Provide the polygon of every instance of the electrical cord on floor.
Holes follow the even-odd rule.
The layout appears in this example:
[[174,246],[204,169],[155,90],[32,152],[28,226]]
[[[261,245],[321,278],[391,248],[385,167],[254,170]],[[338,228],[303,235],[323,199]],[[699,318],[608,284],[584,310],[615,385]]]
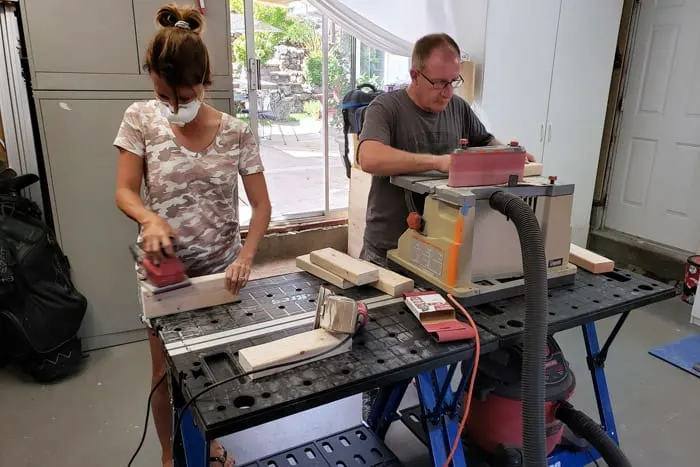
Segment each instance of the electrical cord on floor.
[[443,466],[444,467],[449,467],[456,451],[461,442],[461,436],[467,420],[470,408],[480,356],[480,342],[478,329],[469,313],[466,310],[450,293],[448,297],[463,314],[465,315],[475,332],[475,348],[474,363],[470,380],[469,387],[466,397],[464,413],[449,454]]
[[595,465],[596,467],[600,467],[599,463],[598,462],[594,457],[590,450],[587,451],[588,456]]
[[156,390],[163,382],[167,375],[167,371],[153,387],[150,392],[147,400],[146,411],[146,416],[145,420],[141,439],[137,448],[131,458],[127,466],[130,467],[140,451],[144,443],[147,432],[149,420],[150,413],[151,403],[152,398]]
[[206,387],[191,397],[181,408],[173,428],[173,441],[172,439],[173,460],[175,457],[175,447],[181,434],[180,426],[182,422],[183,415],[185,411],[193,402],[204,394],[218,387],[233,381],[259,372],[272,370],[286,367],[292,364],[298,364],[317,359],[322,356],[331,353],[346,344],[348,340],[352,338],[354,334],[349,334],[340,342],[334,346],[319,353],[315,354],[299,359],[282,363],[236,375],[225,379]]

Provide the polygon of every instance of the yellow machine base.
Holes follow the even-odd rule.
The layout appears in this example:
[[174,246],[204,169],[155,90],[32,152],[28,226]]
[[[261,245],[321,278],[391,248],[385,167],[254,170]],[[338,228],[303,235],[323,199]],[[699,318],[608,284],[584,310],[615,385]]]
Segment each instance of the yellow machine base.
[[[472,306],[513,297],[524,294],[524,277],[508,278],[486,278],[471,284],[467,287],[454,288],[448,285],[439,278],[419,268],[397,256],[393,250],[388,252],[387,256],[389,263],[389,268],[413,278],[416,282],[416,286],[423,287],[434,287],[457,298],[464,305]],[[578,268],[570,263],[560,266],[547,269],[548,284],[550,288],[573,283]]]

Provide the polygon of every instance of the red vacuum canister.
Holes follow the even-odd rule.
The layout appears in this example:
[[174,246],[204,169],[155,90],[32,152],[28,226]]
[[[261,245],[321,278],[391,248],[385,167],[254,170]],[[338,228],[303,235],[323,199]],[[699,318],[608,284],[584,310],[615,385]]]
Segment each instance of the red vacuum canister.
[[[508,450],[522,450],[522,428],[521,371],[523,356],[522,344],[484,355],[480,362],[468,419],[465,427],[469,440],[488,453],[495,455],[506,455]],[[575,387],[575,377],[555,340],[550,335],[548,339],[545,363],[545,409],[546,431],[546,451],[548,456],[561,441],[565,425],[554,417],[558,402],[570,399]]]

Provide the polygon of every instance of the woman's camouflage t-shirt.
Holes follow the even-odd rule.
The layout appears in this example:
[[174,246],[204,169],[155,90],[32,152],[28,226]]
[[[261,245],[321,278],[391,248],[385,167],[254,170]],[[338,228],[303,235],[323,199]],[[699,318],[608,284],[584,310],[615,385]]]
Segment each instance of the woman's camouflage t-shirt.
[[190,277],[222,272],[238,256],[241,246],[238,212],[238,175],[244,176],[264,171],[256,139],[247,124],[223,112],[219,130],[210,145],[200,152],[193,152],[179,145],[167,119],[162,116],[155,100],[132,103],[124,114],[114,145],[144,158],[144,205],[167,221],[178,233],[178,255],[184,263]]

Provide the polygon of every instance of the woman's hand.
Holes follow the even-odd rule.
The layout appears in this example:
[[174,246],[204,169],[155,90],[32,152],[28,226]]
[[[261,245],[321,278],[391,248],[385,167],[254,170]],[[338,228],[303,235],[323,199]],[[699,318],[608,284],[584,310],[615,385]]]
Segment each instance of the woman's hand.
[[230,264],[226,270],[225,277],[225,286],[232,294],[237,295],[243,287],[247,285],[252,265],[252,259],[246,257],[240,256],[231,264]]
[[154,213],[142,224],[143,228],[142,233],[142,247],[147,256],[152,260],[157,262],[164,259],[164,253],[168,256],[175,256],[173,242],[177,237],[176,231],[169,225],[167,221]]

